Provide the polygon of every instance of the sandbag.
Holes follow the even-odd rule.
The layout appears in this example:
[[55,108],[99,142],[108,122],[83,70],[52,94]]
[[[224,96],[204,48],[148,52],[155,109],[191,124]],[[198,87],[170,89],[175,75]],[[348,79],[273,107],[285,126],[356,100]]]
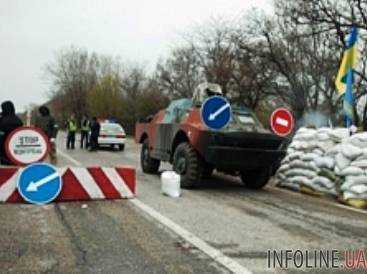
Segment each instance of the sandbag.
[[354,184],[356,185],[352,185],[349,189],[349,191],[350,191],[354,193],[361,194],[366,194],[367,196],[367,185],[365,184]]
[[350,165],[354,167],[367,168],[367,160],[360,160],[356,161],[353,161]]
[[334,146],[328,150],[327,150],[325,154],[328,156],[336,157],[334,156],[339,153],[341,149],[342,145],[340,144],[338,144]]
[[281,166],[278,170],[279,174],[280,173],[284,172],[290,169],[290,165],[289,164],[285,164]]
[[332,181],[325,177],[319,176],[317,176],[311,180],[311,184],[313,185],[317,185],[322,186],[328,189],[331,189],[335,187],[335,185]]
[[293,168],[306,169],[310,169],[310,167],[308,163],[301,160],[295,160],[291,162],[290,161],[289,167]]
[[300,185],[302,183],[309,182],[309,179],[307,177],[303,176],[295,176],[291,178],[288,178],[288,181],[292,184],[296,185]]
[[349,199],[345,199],[344,202],[346,204],[356,208],[363,209],[367,208],[367,201],[366,199],[350,198]]
[[343,144],[341,147],[341,153],[347,158],[352,161],[353,160],[355,159],[363,153],[362,149],[357,147],[350,144]]
[[364,174],[363,170],[361,168],[354,166],[351,166],[347,167],[340,172],[340,175],[343,176],[359,176]]
[[296,134],[294,138],[292,139],[296,141],[309,142],[314,141],[316,140],[316,136],[315,132],[308,132],[306,133]]
[[336,128],[329,132],[328,133],[329,137],[334,141],[336,142],[340,142],[344,139],[349,137],[349,130],[346,128]]
[[309,152],[311,153],[306,153],[301,156],[300,159],[303,161],[314,161],[315,159],[315,158],[319,157],[319,155],[315,153]]
[[302,169],[295,168],[295,169],[288,170],[285,174],[288,178],[303,176],[303,177],[312,178],[316,176],[316,172],[310,170]]
[[297,160],[295,159],[300,159],[303,153],[301,152],[295,152],[293,153],[288,156],[290,161]]
[[333,169],[335,165],[335,160],[333,158],[326,156],[324,157],[319,157],[315,158],[314,163],[315,161],[316,166],[320,168],[324,168]]
[[338,179],[335,174],[334,172],[329,169],[325,168],[321,168],[319,172],[318,171],[318,176],[321,176],[327,178],[332,181],[334,182],[338,181]]
[[315,149],[313,149],[312,152],[319,155],[320,156],[324,155],[325,151],[321,150],[323,149],[317,148]]
[[351,162],[348,158],[345,157],[342,153],[338,153],[335,157],[336,166],[341,170],[342,170],[349,166]]
[[343,191],[343,198],[344,200],[353,199],[363,199],[367,201],[367,193],[359,194],[349,191],[345,191],[344,193]]

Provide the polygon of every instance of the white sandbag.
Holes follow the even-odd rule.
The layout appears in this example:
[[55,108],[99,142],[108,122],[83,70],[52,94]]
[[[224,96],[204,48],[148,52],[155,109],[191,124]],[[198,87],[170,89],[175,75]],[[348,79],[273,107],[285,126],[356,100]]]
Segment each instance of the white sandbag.
[[307,134],[316,134],[317,131],[316,130],[311,128],[302,127],[297,130],[296,135]]
[[161,174],[161,189],[162,193],[168,196],[175,198],[180,197],[181,193],[180,184],[180,175],[173,171],[166,171]]
[[294,168],[306,169],[310,169],[309,165],[308,163],[301,160],[295,159],[297,160],[295,160],[291,162],[290,161],[289,167]]
[[367,193],[359,194],[349,191],[345,191],[344,193],[343,191],[343,198],[344,200],[353,199],[362,199],[367,200]]
[[303,176],[303,177],[312,178],[316,176],[316,172],[310,170],[302,169],[295,168],[295,169],[288,170],[285,174],[288,178]]
[[324,155],[325,152],[319,148],[315,148],[317,149],[313,149],[312,152],[313,153],[318,154],[320,156]]
[[336,166],[341,170],[342,170],[349,166],[351,162],[348,158],[345,157],[342,153],[338,153],[335,157]]
[[335,183],[330,180],[329,179],[325,177],[317,176],[311,180],[311,184],[318,185],[324,187],[328,189],[334,188],[335,187]]
[[316,136],[317,140],[320,141],[326,141],[330,140],[330,138],[328,134],[326,133],[324,133],[318,132]]
[[295,152],[293,153],[288,155],[289,160],[292,161],[298,159],[300,159],[303,154],[302,152]]
[[363,170],[361,168],[353,166],[349,166],[349,167],[344,168],[346,169],[341,170],[340,175],[343,176],[359,176],[364,174]]
[[353,192],[359,194],[367,194],[367,185],[363,184],[355,184],[357,185],[352,185],[349,190],[351,192]]
[[351,135],[351,139],[358,139],[362,142],[367,142],[367,132],[363,132],[361,133],[357,133],[352,136]]
[[288,164],[283,164],[285,165],[281,165],[281,166],[278,170],[277,172],[281,173],[289,170],[290,169],[290,165]]
[[314,141],[316,140],[316,136],[315,132],[306,132],[308,133],[296,134],[295,137],[292,139],[296,141],[300,141],[309,142]]
[[329,135],[328,134],[333,131],[333,129],[328,127],[322,127],[317,130],[317,134],[325,134]]
[[283,181],[287,179],[287,177],[282,173],[277,173],[276,177],[278,180],[279,181]]
[[366,169],[367,167],[367,160],[359,160],[357,161],[353,161],[350,165],[355,167],[359,167],[363,169]]
[[350,144],[343,144],[341,147],[341,153],[347,158],[352,161],[355,159],[363,153],[362,149],[357,147]]
[[342,144],[338,144],[332,147],[328,150],[327,150],[325,154],[328,156],[332,156],[336,157],[334,156],[339,153],[341,150]]
[[367,176],[365,175],[361,175],[359,176],[347,176],[345,182],[351,182],[353,184],[366,184],[367,186]]
[[291,184],[296,185],[300,185],[302,183],[306,183],[304,182],[308,183],[310,181],[309,178],[308,178],[304,176],[297,176],[293,177],[288,179],[288,180]]
[[319,155],[315,153],[310,152],[308,153],[303,154],[300,158],[302,161],[314,161],[315,159],[315,158],[319,157]]
[[319,157],[315,158],[314,162],[318,168],[324,168],[333,169],[335,165],[335,160],[333,158],[326,156],[322,157]]
[[337,166],[335,166],[334,169],[334,171],[337,176],[341,176],[341,169]]
[[346,128],[337,128],[335,129],[334,129],[330,132],[328,134],[331,139],[337,142],[341,142],[344,139],[349,137],[349,130]]
[[346,142],[352,145],[362,149],[365,148],[367,148],[367,142],[365,141],[363,141],[358,138],[353,138],[353,136],[349,138]]
[[297,183],[293,183],[288,180],[281,182],[279,185],[282,187],[290,189],[294,191],[299,191],[300,185]]

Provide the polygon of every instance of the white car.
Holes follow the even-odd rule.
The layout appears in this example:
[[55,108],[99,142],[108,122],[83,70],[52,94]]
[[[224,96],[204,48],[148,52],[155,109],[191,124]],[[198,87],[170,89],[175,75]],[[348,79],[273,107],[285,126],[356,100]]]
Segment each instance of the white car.
[[124,130],[121,125],[117,123],[103,122],[99,125],[101,126],[100,131],[100,133],[98,139],[98,145],[101,146],[110,146],[111,148],[118,147],[120,151],[124,150],[125,144],[126,135]]

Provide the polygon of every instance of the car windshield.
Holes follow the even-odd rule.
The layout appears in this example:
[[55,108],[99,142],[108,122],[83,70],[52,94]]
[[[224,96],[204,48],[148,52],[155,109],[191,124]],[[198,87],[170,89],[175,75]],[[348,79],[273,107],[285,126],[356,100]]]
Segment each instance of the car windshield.
[[117,133],[121,133],[124,132],[122,127],[118,124],[106,123],[102,124],[101,125],[101,131]]
[[223,130],[230,131],[249,131],[262,132],[265,130],[263,126],[253,113],[245,111],[239,111],[235,109],[232,112],[232,117],[230,122],[227,128]]

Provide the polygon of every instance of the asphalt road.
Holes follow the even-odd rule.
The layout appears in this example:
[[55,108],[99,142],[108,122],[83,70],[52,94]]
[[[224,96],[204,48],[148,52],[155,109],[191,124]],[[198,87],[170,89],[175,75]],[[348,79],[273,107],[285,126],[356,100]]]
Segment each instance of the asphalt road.
[[[65,136],[61,135],[58,141],[61,152],[67,155],[59,155],[59,166],[71,166],[75,165],[111,167],[121,165],[132,165],[136,167],[138,188],[137,201],[157,212],[167,220],[175,224],[176,230],[190,232],[189,237],[196,236],[192,242],[176,231],[155,218],[131,201],[109,201],[65,203],[44,206],[20,205],[0,205],[0,272],[7,273],[203,273],[231,273],[227,267],[232,262],[254,273],[295,272],[295,269],[280,270],[267,267],[267,250],[350,250],[367,249],[367,214],[338,206],[333,202],[282,190],[270,185],[260,191],[250,191],[243,187],[237,178],[216,174],[193,190],[183,190],[182,197],[175,199],[160,194],[160,180],[158,175],[149,175],[142,173],[139,163],[140,148],[129,138],[124,152],[112,151],[107,149],[92,153],[78,149],[69,152],[64,149]],[[161,171],[170,169],[170,165],[161,165]],[[222,256],[210,256],[214,251]],[[313,268],[309,273],[317,272]],[[340,269],[338,273],[346,273]],[[87,204],[86,209],[81,206]],[[199,245],[192,244],[199,241]]]

